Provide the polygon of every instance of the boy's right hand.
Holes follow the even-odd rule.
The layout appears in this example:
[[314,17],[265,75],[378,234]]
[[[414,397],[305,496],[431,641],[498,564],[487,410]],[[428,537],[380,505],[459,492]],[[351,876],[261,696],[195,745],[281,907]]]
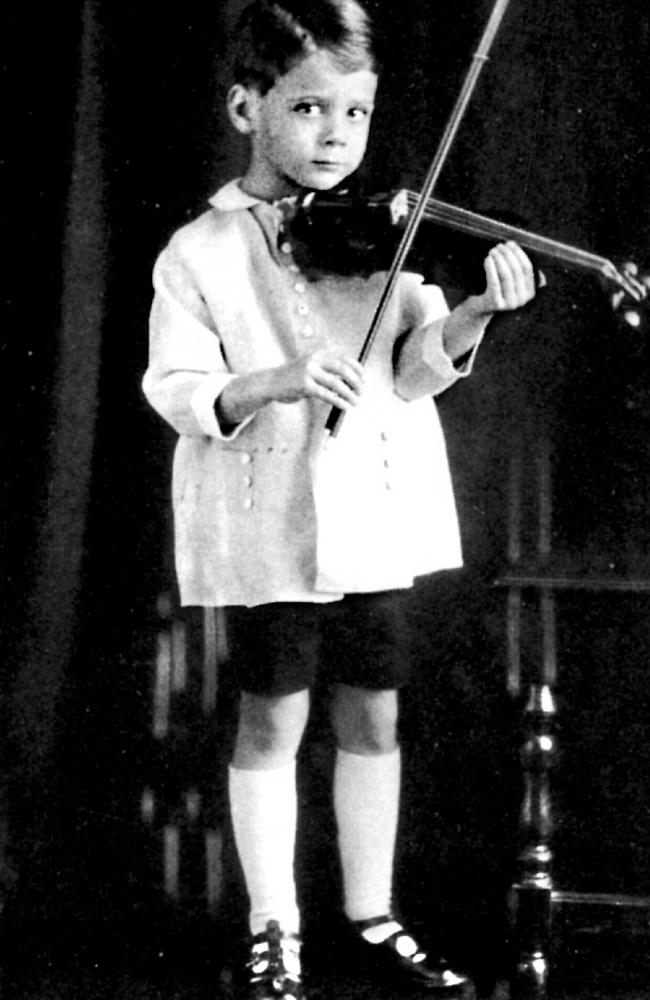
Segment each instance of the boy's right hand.
[[364,374],[362,365],[355,359],[323,347],[312,354],[275,369],[274,399],[278,402],[291,403],[307,398],[313,398],[321,400],[343,410],[348,410],[359,402],[363,387]]
[[342,410],[347,410],[356,405],[360,399],[363,383],[363,368],[358,361],[334,350],[320,349],[309,355],[278,367],[245,373],[235,377],[224,387],[214,404],[216,417],[222,429],[230,430],[270,402],[292,403],[309,398],[319,399]]

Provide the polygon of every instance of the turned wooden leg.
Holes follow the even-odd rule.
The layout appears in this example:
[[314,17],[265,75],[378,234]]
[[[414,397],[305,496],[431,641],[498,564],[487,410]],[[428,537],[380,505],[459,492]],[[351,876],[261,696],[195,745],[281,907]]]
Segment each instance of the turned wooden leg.
[[519,878],[513,886],[511,898],[516,956],[516,965],[512,982],[512,1000],[544,1000],[547,996],[551,926],[552,858],[550,843],[552,831],[552,818],[549,776],[554,751],[553,730],[555,707],[552,690],[549,684],[531,685],[524,716],[525,734],[522,755],[524,790],[520,819],[521,848],[518,858]]

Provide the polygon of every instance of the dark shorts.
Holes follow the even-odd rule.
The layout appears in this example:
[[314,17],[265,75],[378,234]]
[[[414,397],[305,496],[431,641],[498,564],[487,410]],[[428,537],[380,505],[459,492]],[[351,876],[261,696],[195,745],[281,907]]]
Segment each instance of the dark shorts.
[[231,662],[240,689],[254,694],[273,695],[291,694],[312,686],[316,679],[376,690],[400,688],[408,681],[409,665],[404,611],[405,591],[388,591],[379,593],[346,595],[342,600],[324,604],[298,603],[276,603],[250,608],[234,607],[226,609],[226,625]]

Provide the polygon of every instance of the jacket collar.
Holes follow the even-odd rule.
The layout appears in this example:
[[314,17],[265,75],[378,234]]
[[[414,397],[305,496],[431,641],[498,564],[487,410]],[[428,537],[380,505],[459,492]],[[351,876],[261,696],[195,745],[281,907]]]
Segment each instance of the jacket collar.
[[215,208],[224,212],[249,209],[256,206],[265,205],[279,209],[283,214],[290,213],[294,210],[297,202],[297,196],[287,196],[273,202],[267,202],[257,197],[250,195],[243,191],[240,185],[241,178],[237,178],[228,182],[222,187],[209,199],[209,203]]
[[209,203],[215,208],[222,211],[232,211],[248,209],[261,203],[261,199],[251,196],[244,192],[240,186],[240,178],[235,178],[227,183],[222,187],[209,199]]

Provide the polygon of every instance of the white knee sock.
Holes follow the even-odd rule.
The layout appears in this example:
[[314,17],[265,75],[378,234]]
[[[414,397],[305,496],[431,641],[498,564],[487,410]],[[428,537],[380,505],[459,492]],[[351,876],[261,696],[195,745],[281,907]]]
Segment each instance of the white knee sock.
[[229,767],[229,790],[231,813],[236,846],[243,871],[250,902],[250,928],[253,935],[264,931],[269,920],[276,919],[285,933],[299,933],[300,918],[296,898],[294,871],[294,860],[297,808],[294,762],[289,765],[268,770],[246,770]]
[[364,920],[391,913],[392,903],[393,862],[399,810],[400,782],[400,749],[390,753],[371,756],[358,755],[339,750],[336,758],[334,782],[334,805],[338,828],[343,880],[345,914],[352,920]]

